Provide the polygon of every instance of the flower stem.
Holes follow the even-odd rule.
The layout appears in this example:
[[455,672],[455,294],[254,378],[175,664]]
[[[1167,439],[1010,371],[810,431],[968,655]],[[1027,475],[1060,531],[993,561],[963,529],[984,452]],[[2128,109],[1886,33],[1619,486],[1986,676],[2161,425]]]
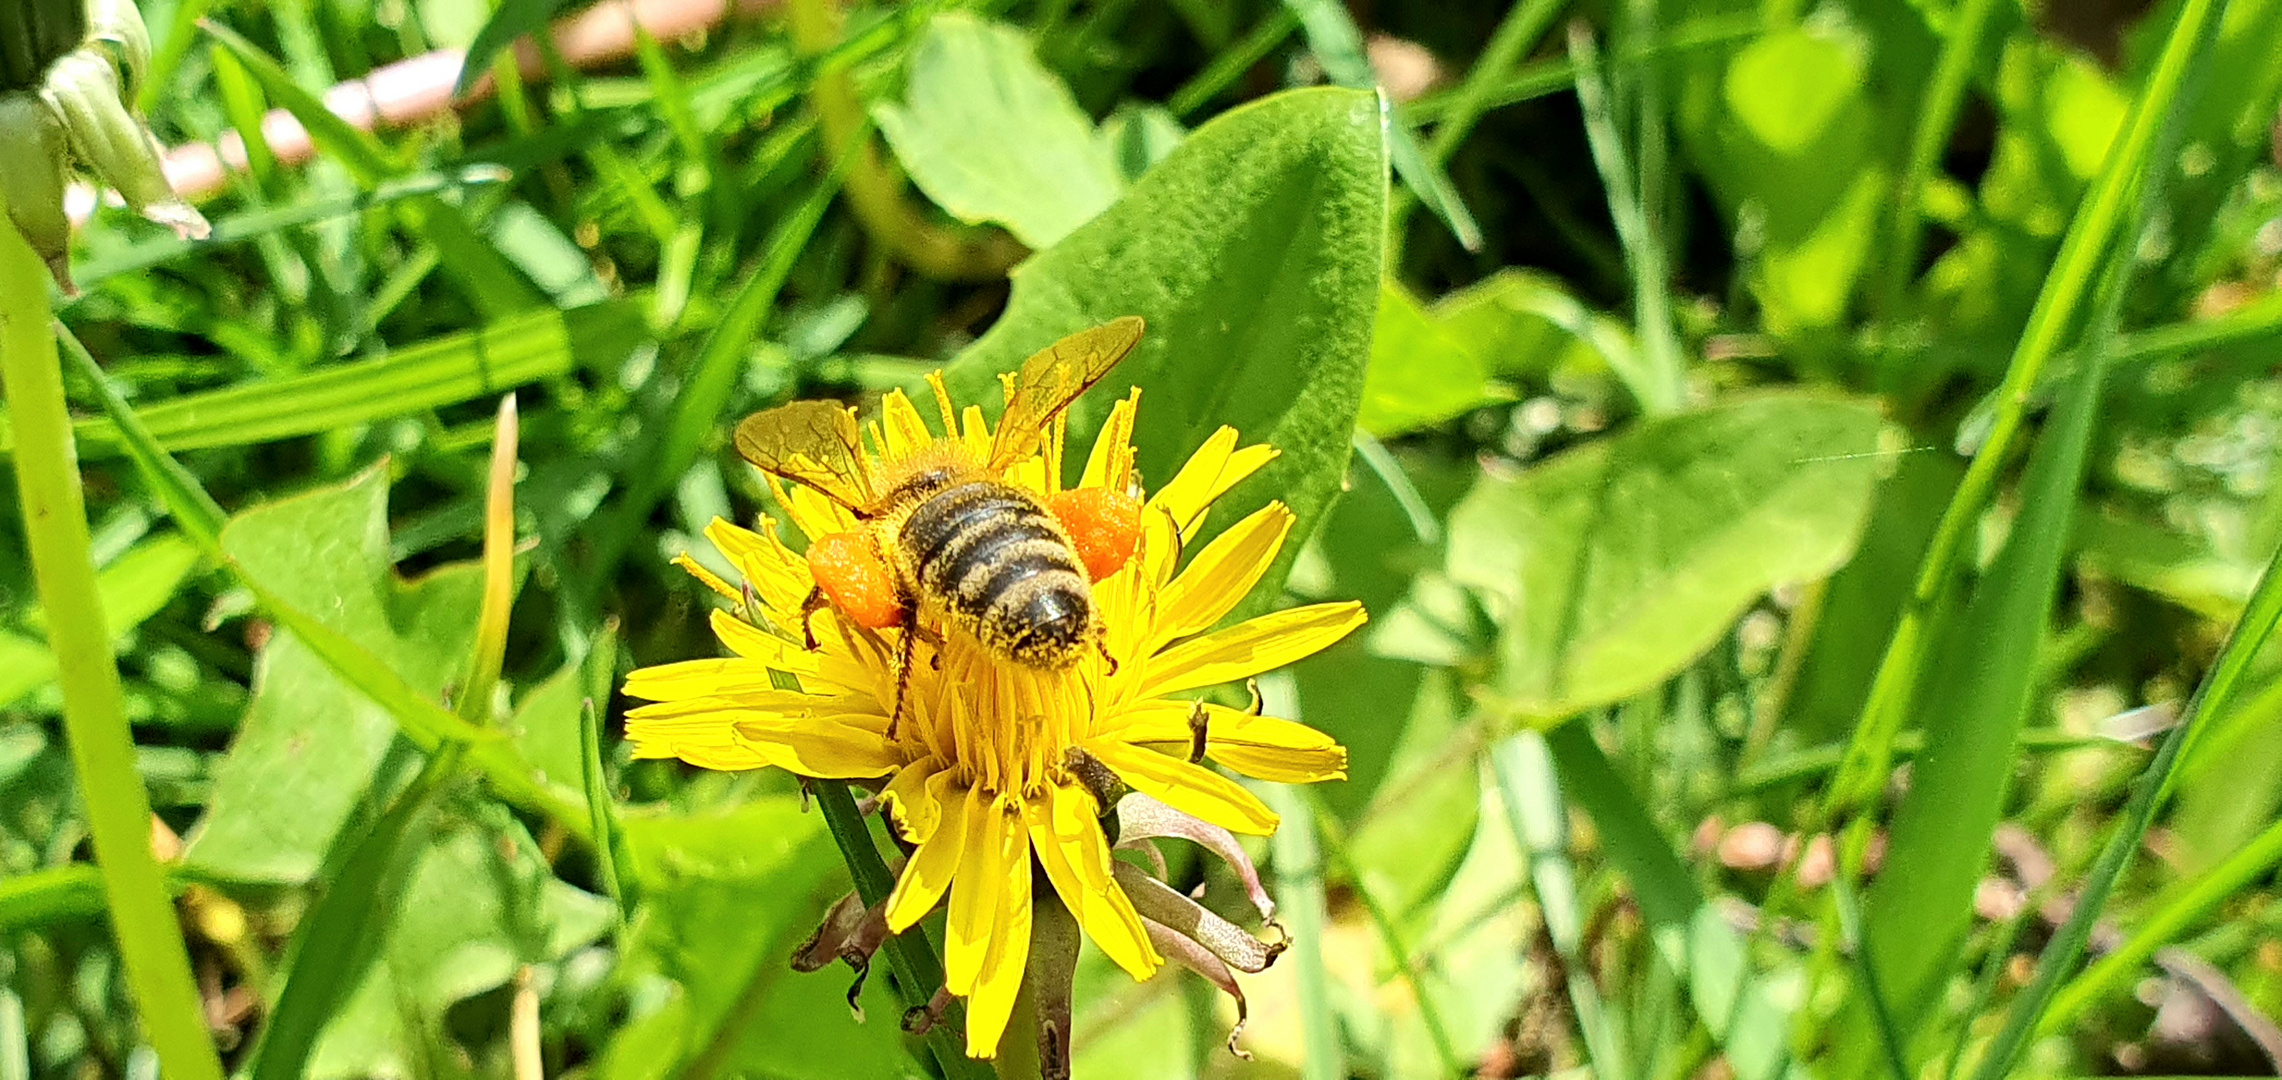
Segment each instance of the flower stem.
[[103,878],[113,928],[147,1037],[172,1080],[220,1080],[222,1073],[194,984],[179,924],[150,845],[151,817],[147,794],[136,770],[132,737],[98,592],[72,435],[50,317],[48,269],[0,212],[0,370],[15,434],[14,463],[25,529],[64,697],[65,729]]
[[[878,906],[892,892],[895,879],[880,856],[876,843],[845,782],[819,779],[811,785],[834,838],[850,870],[859,896],[867,906]],[[922,925],[889,937],[884,950],[907,1009],[924,1006],[944,980],[941,962]],[[991,1077],[990,1068],[966,1057],[962,1046],[963,1013],[956,1003],[935,1024],[926,1039],[947,1079]]]

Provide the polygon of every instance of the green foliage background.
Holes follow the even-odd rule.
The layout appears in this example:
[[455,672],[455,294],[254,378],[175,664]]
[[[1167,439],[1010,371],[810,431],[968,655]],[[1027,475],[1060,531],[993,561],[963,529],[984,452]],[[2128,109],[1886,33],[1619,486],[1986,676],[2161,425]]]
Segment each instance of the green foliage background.
[[[937,367],[972,401],[1035,348],[1120,314],[1149,320],[1144,345],[1070,420],[1081,446],[1126,384],[1143,387],[1138,464],[1157,483],[1221,424],[1283,451],[1218,512],[1290,503],[1302,538],[1246,610],[1355,597],[1373,613],[1367,632],[1262,683],[1267,702],[1350,747],[1348,781],[1265,794],[1286,822],[1260,856],[1296,944],[1248,993],[1247,1060],[1221,1048],[1235,1009],[1184,974],[1137,985],[1089,952],[1078,980],[1078,1076],[1980,1076],[2281,1068],[2282,664],[2260,647],[2282,604],[2264,572],[2282,542],[2282,305],[2281,0],[2169,0],[2102,7],[1996,0],[1467,0],[1455,3],[1155,0],[766,5],[595,69],[513,64],[508,41],[578,7],[559,0],[147,0],[158,57],[140,95],[167,142],[242,141],[250,165],[206,205],[215,237],[184,243],[107,209],[80,236],[64,346],[101,592],[200,1000],[144,993],[117,953],[60,714],[62,694],[21,532],[0,528],[0,1080],[155,1074],[150,1009],[200,1010],[230,1070],[251,1076],[869,1077],[974,1074],[894,1023],[905,1005],[882,970],[850,1009],[841,975],[794,975],[784,962],[850,880],[828,830],[790,778],[628,761],[612,687],[634,666],[712,654],[706,591],[668,563],[685,552],[725,573],[698,533],[766,507],[723,435],[744,412],[803,396],[865,401]],[[323,112],[324,89],[435,48],[466,48],[500,80],[453,112],[374,135]],[[505,394],[520,414],[511,608],[504,638],[482,630],[486,467]],[[1171,878],[1235,917],[1237,883],[1182,849]],[[318,159],[286,165],[261,133],[265,108],[300,119]]]

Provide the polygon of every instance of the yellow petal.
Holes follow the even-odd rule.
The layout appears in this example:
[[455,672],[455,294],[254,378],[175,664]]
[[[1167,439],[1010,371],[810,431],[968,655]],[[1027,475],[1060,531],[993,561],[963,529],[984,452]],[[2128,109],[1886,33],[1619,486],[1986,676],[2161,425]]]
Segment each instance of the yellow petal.
[[760,533],[744,529],[716,517],[705,531],[706,537],[737,570],[775,617],[796,613],[815,585],[805,561],[790,551],[776,534],[774,521],[763,517]]
[[881,793],[881,800],[904,839],[915,844],[923,844],[934,836],[943,816],[943,803],[940,797],[942,786],[934,783],[936,777],[947,775],[948,763],[937,757],[931,756],[900,770]]
[[1080,482],[1079,487],[1107,487],[1122,491],[1129,487],[1133,454],[1131,441],[1141,389],[1136,385],[1125,399],[1118,401],[1097,436]]
[[992,438],[990,427],[983,411],[978,405],[968,405],[961,414],[961,428],[960,437],[974,460],[983,461],[988,460]]
[[1209,629],[1244,599],[1275,559],[1296,517],[1281,502],[1271,502],[1214,538],[1165,589],[1159,598],[1153,642],[1156,646]]
[[919,412],[902,389],[892,389],[884,395],[881,404],[880,428],[885,455],[891,461],[903,458],[918,450],[931,446],[934,440]]
[[728,612],[717,609],[709,613],[709,621],[718,639],[739,657],[781,670],[798,673],[812,672],[817,669],[817,657],[806,650],[804,644],[792,642],[747,623]]
[[1204,511],[1231,488],[1275,458],[1279,451],[1263,444],[1237,449],[1238,435],[1234,428],[1222,426],[1188,460],[1178,474],[1151,499],[1151,505],[1164,508],[1180,526],[1183,538],[1193,538],[1204,519]]
[[932,911],[950,887],[963,862],[963,854],[974,803],[979,796],[971,790],[962,792],[949,789],[950,771],[938,773],[929,783],[930,792],[947,811],[959,815],[921,844],[907,864],[890,897],[885,914],[890,932],[902,933]]
[[1111,855],[1098,821],[1098,803],[1082,786],[1049,786],[1042,799],[1028,803],[1031,840],[1039,861],[1067,909],[1106,956],[1137,979],[1147,979],[1163,964],[1129,898],[1111,876]]
[[682,569],[711,590],[734,603],[741,603],[743,599],[741,591],[734,587],[684,552],[673,559],[672,564]]
[[1148,659],[1148,670],[1135,697],[1152,698],[1249,677],[1281,667],[1327,648],[1363,624],[1367,617],[1359,602],[1348,601],[1310,605],[1269,614],[1187,641]]
[[745,744],[761,749],[778,765],[801,776],[824,779],[855,779],[885,776],[903,763],[903,757],[879,730],[870,729],[865,722],[881,720],[875,716],[845,714],[829,716],[800,718],[789,722],[777,716],[736,722],[733,729]]
[[1273,832],[1279,820],[1259,799],[1230,779],[1181,759],[1109,739],[1087,741],[1084,748],[1112,770],[1130,787],[1156,798],[1175,809],[1236,832],[1265,836]]
[[628,674],[622,690],[629,696],[649,701],[662,701],[701,696],[716,696],[754,692],[778,692],[765,665],[741,658],[681,661],[638,669]]
[[992,805],[996,798],[980,789],[970,789],[960,828],[965,833],[962,856],[956,871],[957,887],[952,891],[948,912],[945,954],[946,985],[954,994],[970,996],[986,961],[1004,874],[998,863],[1000,844],[1000,820]]
[[[1347,751],[1328,735],[1300,723],[1206,703],[1207,756],[1213,761],[1252,778],[1284,783],[1308,783],[1346,777]],[[1194,740],[1189,724],[1195,703],[1164,700],[1147,702],[1130,708],[1096,734],[1100,738],[1110,738],[1186,759]]]
[[1019,800],[999,799],[991,811],[998,850],[994,860],[998,875],[992,935],[984,965],[968,1001],[966,1043],[970,1058],[994,1058],[1025,978],[1031,932],[1032,913],[1030,841]]

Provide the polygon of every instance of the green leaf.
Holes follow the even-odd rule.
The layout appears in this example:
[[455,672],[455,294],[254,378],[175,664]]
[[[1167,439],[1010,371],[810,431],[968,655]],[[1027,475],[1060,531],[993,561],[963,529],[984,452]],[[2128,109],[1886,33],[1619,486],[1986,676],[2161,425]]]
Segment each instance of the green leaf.
[[[635,874],[651,899],[632,946],[639,964],[650,965],[679,982],[688,1002],[679,1044],[705,1056],[706,1071],[691,1061],[681,1075],[729,1076],[761,1073],[793,1080],[836,1080],[841,1077],[909,1075],[917,1068],[905,1052],[895,1021],[901,1008],[889,988],[884,964],[868,979],[862,1000],[870,1022],[857,1023],[844,998],[852,973],[839,965],[808,975],[793,973],[785,960],[848,885],[819,814],[803,814],[799,797],[773,794],[727,811],[688,815],[627,814],[622,823]],[[674,1043],[653,1030],[644,1039]]]
[[1141,474],[1150,486],[1161,485],[1221,424],[1235,427],[1246,442],[1271,442],[1282,456],[1225,500],[1217,522],[1280,497],[1300,518],[1293,535],[1305,536],[1342,484],[1378,300],[1384,243],[1386,159],[1375,97],[1334,88],[1286,92],[1225,114],[1196,131],[1109,210],[1013,272],[1013,295],[1001,320],[946,370],[953,392],[965,401],[997,402],[997,375],[1071,332],[1127,315],[1142,315],[1150,327],[1137,351],[1070,415],[1071,446],[1083,450],[1126,384],[1144,388],[1136,441]]
[[[358,690],[297,635],[279,628],[257,657],[253,696],[236,741],[217,771],[209,808],[189,844],[186,859],[204,872],[241,880],[296,883],[308,880],[379,774],[399,727],[391,712]],[[223,531],[222,545],[251,577],[284,602],[314,614],[324,628],[344,636],[432,701],[463,671],[473,639],[482,583],[480,564],[453,564],[408,583],[394,576],[386,527],[387,473],[378,467],[339,487],[323,489],[241,513]]]
[[1706,650],[1757,597],[1779,583],[1819,578],[1847,561],[1866,517],[1879,465],[1874,456],[1881,421],[1875,408],[1855,400],[1787,392],[1662,418],[1539,464],[1516,478],[1486,477],[1452,513],[1448,566],[1453,578],[1479,592],[1502,617],[1500,694],[1507,709],[1548,720],[1628,697],[1662,681]]
[[1425,309],[1400,285],[1389,281],[1383,288],[1358,424],[1374,436],[1389,437],[1449,419],[1501,397],[1488,385],[1485,361]]
[[1062,81],[1037,61],[1030,39],[1021,31],[959,12],[935,16],[913,52],[905,103],[875,105],[872,113],[883,135],[918,187],[940,206],[964,222],[998,222],[1033,249],[1048,248],[1117,200],[1124,182],[1105,145]]
[[1869,75],[1869,44],[1850,31],[1805,26],[1764,36],[1735,55],[1720,86],[1725,112],[1720,122],[1702,127],[1696,150],[1717,190],[1759,238],[1750,283],[1764,309],[1764,324],[1777,335],[1830,326],[1844,318],[1855,286],[1867,265],[1888,178],[1877,159],[1876,122],[1865,90]]
[[315,1080],[384,1075],[413,1077],[439,1044],[447,1007],[508,983],[521,965],[557,959],[599,936],[609,924],[609,903],[553,878],[534,841],[520,828],[446,821],[437,842],[418,855],[391,928],[372,967],[319,1040],[305,1076]]
[[1493,375],[1539,379],[1569,370],[1625,372],[1639,370],[1638,347],[1625,323],[1586,307],[1555,277],[1527,270],[1505,269],[1435,303],[1431,315],[1453,339],[1484,361]]
[[[483,329],[447,335],[404,347],[378,358],[174,398],[137,413],[165,450],[253,444],[315,434],[496,395],[515,387],[565,374],[584,364],[612,371],[646,334],[637,308],[625,302],[612,302],[565,311],[543,310],[505,318]],[[125,452],[115,424],[108,420],[89,420],[76,425],[81,452],[93,458]],[[12,448],[8,429],[0,427],[0,452]]]

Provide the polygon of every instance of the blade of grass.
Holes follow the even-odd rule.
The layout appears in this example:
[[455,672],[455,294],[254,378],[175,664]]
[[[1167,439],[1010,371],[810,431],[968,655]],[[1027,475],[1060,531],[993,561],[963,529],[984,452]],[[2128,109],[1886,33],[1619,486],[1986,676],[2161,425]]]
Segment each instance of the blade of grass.
[[2004,546],[1974,591],[1925,694],[1925,751],[1915,760],[1910,786],[1891,823],[1885,868],[1866,894],[1865,947],[1856,956],[1877,956],[1884,974],[1884,996],[1893,1004],[1903,1043],[1907,1043],[1951,974],[1972,919],[1973,900],[2017,761],[2014,744],[2030,713],[2038,681],[2034,658],[2045,635],[2070,551],[2071,522],[2086,468],[2102,382],[2102,366],[2086,363],[2076,374],[2056,415],[2041,435],[2021,484],[2022,507]]
[[471,89],[492,66],[492,62],[520,38],[545,28],[549,21],[569,0],[503,0],[468,44],[461,71],[452,90],[454,99],[465,98]]
[[1328,923],[1324,868],[1311,804],[1285,784],[1261,784],[1255,789],[1283,821],[1269,842],[1276,877],[1278,910],[1290,929],[1290,958],[1298,988],[1299,1020],[1303,1050],[1300,1066],[1301,1080],[1344,1080],[1348,1075],[1344,1045],[1330,996],[1332,983],[1323,954],[1323,934]]
[[64,919],[82,919],[100,916],[105,909],[104,884],[101,868],[93,864],[73,863],[22,874],[0,882],[0,934],[10,934]]
[[1585,722],[1579,717],[1552,729],[1543,736],[1567,799],[1595,823],[1604,855],[1628,881],[1652,940],[1668,962],[1689,972],[1690,999],[1697,1014],[1742,1080],[1770,1080],[1788,1075],[1788,1012],[1750,968],[1748,947],[1703,896],[1700,888],[1646,809],[1599,747]]
[[[601,356],[645,333],[639,307],[626,300],[567,310],[540,310],[508,318],[480,330],[451,334],[398,349],[384,357],[179,397],[139,412],[137,417],[161,447],[169,451],[260,443],[321,433],[473,400],[572,372],[584,360]],[[78,424],[78,436],[87,443],[92,457],[132,451],[116,420],[94,419]],[[0,454],[13,447],[12,429],[0,425]]]
[[151,847],[151,809],[143,782],[136,768],[134,744],[100,597],[49,304],[50,277],[45,263],[11,224],[0,228],[0,377],[21,444],[14,466],[25,538],[64,697],[64,725],[78,786],[102,875],[113,932],[146,1038],[174,1080],[221,1080],[222,1070],[194,981],[179,922]]
[[1389,160],[1404,185],[1446,226],[1468,252],[1481,250],[1483,239],[1479,228],[1437,160],[1427,154],[1405,116],[1395,108],[1381,87],[1365,53],[1361,34],[1345,5],[1337,0],[1285,0],[1285,5],[1297,15],[1311,51],[1317,57],[1330,81],[1343,87],[1378,91],[1387,135]]
[[2097,919],[2165,800],[2182,752],[2213,719],[2227,709],[2259,650],[2282,617],[2282,548],[2276,549],[2245,610],[2185,712],[2186,721],[2167,735],[2153,761],[2133,784],[2131,796],[2076,899],[2070,916],[2046,947],[2032,982],[2013,1002],[2004,1026],[1974,1073],[1976,1080],[1997,1080],[2009,1074],[2032,1033],[2057,1030],[2060,1021],[2049,1008],[2061,985],[2081,958]]
[[486,493],[483,547],[484,584],[469,675],[464,682],[457,710],[461,718],[476,726],[486,725],[492,716],[493,697],[504,660],[510,616],[514,598],[515,482],[519,426],[514,394],[503,395],[498,411]]
[[75,302],[94,292],[101,282],[117,276],[142,272],[171,262],[193,252],[258,239],[299,226],[333,220],[408,199],[503,183],[511,174],[495,165],[469,165],[451,173],[427,171],[382,183],[370,191],[346,198],[313,200],[281,206],[247,210],[215,221],[210,235],[205,240],[183,240],[168,234],[138,240],[132,249],[109,258],[92,259],[75,268],[75,277],[85,290]]
[[597,875],[614,905],[614,932],[622,937],[639,899],[637,887],[621,869],[634,865],[630,859],[620,859],[623,835],[602,758],[602,713],[611,699],[617,671],[617,621],[611,618],[590,641],[586,658],[587,692],[581,711],[582,786],[594,832]]
[[1570,24],[1569,49],[1592,157],[1602,181],[1633,285],[1636,333],[1641,343],[1642,371],[1618,371],[1645,413],[1656,414],[1672,412],[1683,404],[1685,393],[1684,361],[1673,319],[1666,255],[1643,198],[1641,178],[1635,171],[1614,119],[1607,82],[1589,26],[1580,21]]
[[1592,974],[1591,957],[1584,954],[1582,935],[1584,916],[1568,851],[1567,825],[1560,784],[1542,734],[1525,730],[1492,749],[1491,764],[1514,839],[1522,851],[1547,935],[1563,962],[1567,993],[1595,1075],[1613,1077],[1631,1076],[1624,1047],[1605,1012]]
[[1447,163],[1483,113],[1487,110],[1493,93],[1512,72],[1521,59],[1535,49],[1554,20],[1568,4],[1569,0],[1520,0],[1508,9],[1461,84],[1450,94],[1428,146],[1428,157],[1438,164]]
[[1167,100],[1166,108],[1175,117],[1183,120],[1211,101],[1282,44],[1300,24],[1298,16],[1288,7],[1278,7],[1259,22],[1239,41],[1221,51],[1202,69],[1179,87]]
[[703,443],[723,424],[722,412],[735,389],[748,351],[774,312],[777,299],[840,186],[849,157],[842,158],[842,167],[826,178],[780,226],[770,242],[761,264],[747,279],[704,342],[677,397],[665,430],[628,476],[629,488],[600,532],[594,577],[607,580],[660,500],[694,464]]
[[2253,891],[2277,864],[2282,864],[2282,822],[2276,822],[2203,874],[2169,889],[2119,947],[2100,958],[2058,992],[2039,1024],[2039,1034],[2057,1033],[2092,1005],[2130,993],[2130,986],[2146,973],[2146,965],[2157,952],[2212,917],[2229,901]]
[[2147,168],[2154,145],[2208,28],[2215,24],[2217,0],[2185,0],[2152,71],[2094,184],[2082,199],[2002,378],[1998,410],[1987,442],[1975,456],[1936,529],[1903,612],[1880,663],[1839,772],[1815,810],[1816,831],[1843,812],[1875,801],[1887,780],[1893,739],[1908,712],[1909,699],[1925,661],[1929,619],[1953,578],[1957,555],[1995,490],[1998,476],[2021,432],[2037,379],[2072,324],[2123,224],[2131,191]]
[[[859,896],[868,907],[878,907],[892,892],[896,880],[880,857],[876,841],[843,781],[811,781],[811,788],[852,875]],[[922,1008],[944,980],[940,957],[922,924],[887,939],[885,951],[907,1008]],[[945,1076],[951,1080],[988,1080],[994,1075],[987,1064],[967,1058],[963,1045],[964,1022],[959,1019],[960,1004],[955,1003],[930,1029],[926,1040]]]
[[231,570],[279,625],[297,636],[334,671],[393,715],[408,740],[430,753],[449,743],[467,743],[468,762],[484,774],[500,797],[531,812],[551,817],[576,839],[592,841],[585,807],[543,784],[502,732],[476,728],[418,692],[384,662],[303,610],[287,603],[245,571],[227,550],[228,530],[223,511],[157,441],[74,337],[58,323],[52,324],[99,393],[129,458],[187,535],[197,541],[209,558]]
[[[1835,769],[1843,757],[1845,745],[1835,743],[1776,756],[1742,770],[1729,790],[1731,795],[1745,795],[1793,782],[1810,779]],[[2091,749],[2126,750],[2130,745],[2099,736],[2083,736],[2052,728],[2023,731],[2015,743],[2016,750],[2023,753],[2053,753]],[[1896,759],[1911,759],[1922,753],[1927,741],[1922,732],[1903,732],[1894,742]]]
[[[1765,26],[1755,14],[1694,18],[1666,39],[1644,46],[1628,47],[1608,55],[1611,67],[1621,67],[1676,53],[1736,43],[1762,34]],[[1519,66],[1487,86],[1479,109],[1484,113],[1574,88],[1576,67],[1567,59],[1548,59]],[[1405,115],[1418,124],[1438,123],[1453,110],[1462,87],[1430,92],[1405,106]]]

